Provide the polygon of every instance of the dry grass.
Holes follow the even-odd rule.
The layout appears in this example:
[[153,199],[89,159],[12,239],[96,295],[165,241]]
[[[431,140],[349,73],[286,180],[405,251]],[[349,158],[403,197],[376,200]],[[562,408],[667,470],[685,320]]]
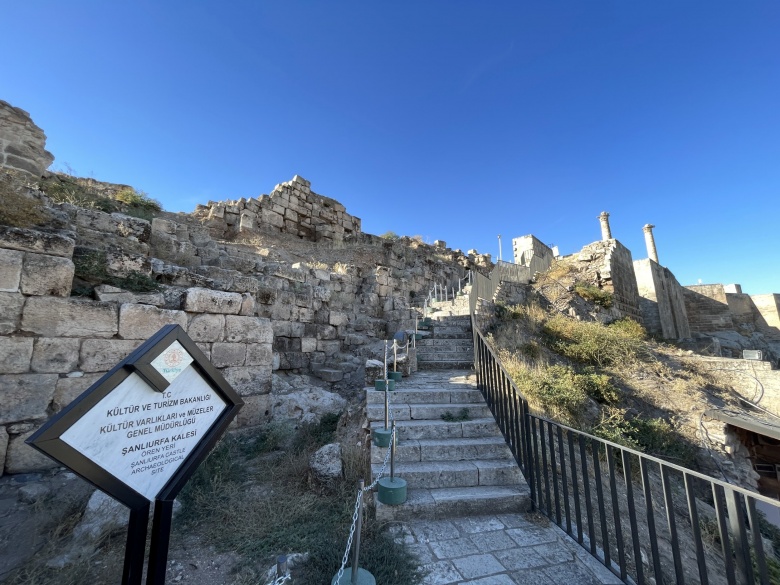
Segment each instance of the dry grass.
[[41,201],[25,193],[28,189],[25,177],[18,173],[9,170],[0,171],[0,224],[24,228],[31,227],[45,222],[48,218]]

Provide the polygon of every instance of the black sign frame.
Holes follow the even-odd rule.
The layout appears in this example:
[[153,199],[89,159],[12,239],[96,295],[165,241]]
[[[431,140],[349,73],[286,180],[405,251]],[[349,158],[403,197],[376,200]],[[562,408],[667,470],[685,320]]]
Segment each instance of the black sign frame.
[[156,495],[153,530],[147,585],[164,585],[173,501],[178,494],[224,433],[244,403],[241,398],[179,325],[166,325],[43,425],[24,442],[68,468],[103,492],[130,508],[130,518],[122,585],[140,585],[142,577],[144,553],[151,500],[137,491],[59,438],[73,425],[134,372],[155,391],[162,392],[169,386],[168,382],[150,363],[177,340],[193,359],[191,365],[227,405]]

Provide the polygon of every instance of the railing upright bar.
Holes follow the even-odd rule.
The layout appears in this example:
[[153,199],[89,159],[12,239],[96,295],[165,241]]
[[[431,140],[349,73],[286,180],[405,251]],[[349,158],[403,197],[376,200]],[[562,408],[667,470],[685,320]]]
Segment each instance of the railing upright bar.
[[660,465],[664,499],[668,526],[670,535],[670,541],[673,557],[677,584],[684,585],[685,580],[684,575],[680,552],[680,545],[677,531],[673,498],[670,484],[669,471],[665,466]]
[[534,506],[538,497],[535,480],[536,474],[533,463],[535,459],[532,454],[532,427],[531,429],[532,419],[529,412],[528,402],[521,398],[521,418],[523,426],[524,446],[526,457],[525,461],[526,473],[526,478],[530,487],[531,500]]
[[713,483],[712,485],[714,504],[715,502],[716,515],[723,556],[725,563],[727,582],[731,585],[737,585],[735,570],[730,541],[730,537],[728,529],[724,499],[724,489],[720,486]]
[[615,531],[616,546],[618,555],[618,563],[620,574],[620,578],[625,582],[627,574],[625,554],[622,530],[620,509],[616,483],[615,456],[614,450],[610,445],[606,445],[607,461],[609,476],[611,497],[613,512],[613,519]]
[[746,498],[747,511],[750,529],[753,539],[753,546],[755,550],[756,561],[761,585],[770,585],[767,565],[763,545],[763,540],[761,535],[759,517],[756,508],[754,498]]
[[564,449],[563,442],[563,432],[560,426],[557,426],[557,439],[558,449],[561,471],[562,494],[564,506],[564,511],[566,526],[566,530],[567,534],[572,535],[571,513],[569,499],[568,486],[568,482]]
[[511,383],[504,377],[504,382],[506,387],[509,410],[509,434],[512,438],[512,451],[518,465],[522,470],[522,441],[520,437],[520,430],[518,414],[518,407],[517,398]]
[[539,441],[537,440],[538,434],[536,430],[536,426],[537,422],[542,423],[535,418],[537,417],[529,416],[531,437],[533,449],[533,457],[534,473],[536,481],[536,502],[538,507],[543,510],[545,509],[542,505],[542,489],[539,450]]
[[604,563],[608,568],[611,564],[611,557],[609,537],[607,526],[607,518],[599,457],[599,449],[600,443],[595,440],[591,440],[591,449],[594,473],[594,480],[596,488],[596,492],[602,541],[602,546],[604,553]]
[[561,507],[558,480],[559,476],[556,461],[555,446],[553,426],[552,424],[548,424],[547,430],[548,430],[549,447],[550,455],[550,464],[552,473],[553,493],[555,509],[555,521],[558,526],[562,526],[561,515]]
[[581,469],[583,480],[583,495],[585,500],[588,529],[588,535],[590,543],[590,550],[592,555],[596,557],[596,544],[594,522],[590,486],[590,477],[588,471],[585,438],[582,434],[578,436],[581,465]]
[[622,458],[628,505],[629,520],[631,528],[632,545],[636,572],[636,580],[639,585],[644,585],[645,581],[644,578],[638,530],[632,477],[631,454],[625,450],[622,450]]
[[693,482],[693,477],[686,473],[684,475],[684,483],[688,506],[689,517],[693,534],[696,551],[697,561],[700,581],[701,585],[709,585],[709,582],[706,565],[706,560],[699,521]]
[[652,556],[652,563],[655,575],[656,583],[662,583],[663,581],[655,522],[654,510],[652,500],[652,495],[647,462],[644,457],[640,456],[639,460],[640,466],[640,472],[645,501],[646,515],[646,519],[648,527],[648,535],[650,543]]
[[745,516],[742,504],[742,496],[733,490],[726,490],[727,508],[729,512],[729,520],[731,532],[736,541],[735,546],[736,567],[739,577],[744,581],[748,583],[754,583],[753,569],[750,552],[750,546],[748,540],[745,521]]
[[583,545],[583,524],[580,499],[579,494],[579,484],[577,476],[577,460],[575,456],[574,437],[571,432],[567,432],[567,436],[571,467],[572,479],[573,497],[575,510],[577,533],[577,540],[579,544]]
[[545,510],[549,518],[552,514],[551,503],[551,494],[549,477],[548,466],[546,442],[545,431],[545,421],[541,419],[539,421],[539,438],[542,463],[542,468],[544,480],[545,496]]

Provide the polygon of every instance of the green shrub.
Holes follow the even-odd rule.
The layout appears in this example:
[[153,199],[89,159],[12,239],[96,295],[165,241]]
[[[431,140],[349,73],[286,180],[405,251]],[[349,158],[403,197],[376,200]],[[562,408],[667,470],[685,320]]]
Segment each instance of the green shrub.
[[441,419],[447,422],[455,422],[466,421],[470,419],[469,412],[467,408],[462,408],[458,415],[451,413],[453,412],[447,411],[441,415]]
[[575,384],[579,385],[585,392],[586,394],[597,402],[605,404],[614,404],[620,401],[620,395],[618,390],[611,382],[609,375],[590,372],[575,375]]
[[609,327],[597,322],[578,321],[559,314],[550,317],[543,326],[544,339],[551,349],[575,361],[600,367],[611,366],[622,368],[646,357],[648,352],[644,341],[644,330],[641,328],[641,334],[630,326],[622,325]]
[[[106,284],[118,287],[131,292],[144,293],[161,290],[161,285],[150,276],[136,271],[130,271],[127,275],[120,277],[110,275],[107,270],[107,261],[106,252],[99,250],[91,250],[87,251],[77,251],[73,257],[75,269],[75,277],[91,285]],[[91,293],[91,289],[79,284],[72,291],[72,296],[87,296]]]
[[613,303],[613,296],[611,292],[603,290],[596,286],[583,282],[579,281],[574,284],[574,292],[584,299],[590,301],[599,306],[606,308],[610,308]]
[[400,237],[398,234],[393,231],[388,231],[378,236],[384,239],[395,241],[399,239]]

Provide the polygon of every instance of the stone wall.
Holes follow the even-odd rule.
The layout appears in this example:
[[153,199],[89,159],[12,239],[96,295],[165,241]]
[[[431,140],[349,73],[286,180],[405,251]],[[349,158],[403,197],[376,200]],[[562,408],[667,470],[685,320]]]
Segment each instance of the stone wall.
[[532,276],[538,272],[543,272],[550,268],[553,262],[555,257],[551,248],[542,243],[539,239],[532,235],[528,235],[512,239],[514,263],[519,265],[528,266]]
[[696,285],[684,287],[683,296],[688,317],[691,333],[703,333],[734,329],[734,322],[728,304],[723,285],[719,284],[712,285]]
[[43,131],[35,125],[27,112],[4,101],[0,99],[0,168],[12,169],[28,175],[36,179],[40,178],[46,169],[50,166],[54,159],[53,155],[45,149],[46,137]]
[[774,333],[780,333],[780,294],[766,294],[762,295],[751,295],[750,298],[755,308],[756,314],[756,325],[763,331]]
[[640,299],[640,307],[645,327],[651,333],[667,339],[689,338],[691,334],[683,294],[683,288],[669,270],[651,259],[647,258],[633,262]]
[[584,247],[578,254],[572,255],[581,268],[586,265],[584,272],[589,273],[589,281],[597,283],[603,289],[613,293],[613,307],[621,317],[630,317],[642,324],[643,320],[640,308],[640,300],[631,252],[615,238],[596,242]]
[[[0,433],[0,468],[10,474],[44,469],[53,465],[23,442],[43,421],[66,405],[167,322],[180,324],[246,401],[236,423],[240,426],[259,424],[273,417],[304,418],[338,409],[363,385],[365,359],[379,356],[385,340],[401,329],[412,329],[416,313],[411,301],[423,299],[434,282],[452,284],[483,258],[402,238],[394,242],[366,234],[357,234],[363,262],[329,266],[273,261],[249,246],[211,239],[209,228],[183,213],[150,221],[62,204],[52,206],[52,233],[0,226]],[[71,296],[73,284],[85,285],[77,275],[97,260],[105,280],[133,277],[156,281],[162,290],[138,294],[106,283],[95,287],[89,298]]]
[[340,242],[361,232],[361,222],[359,218],[349,215],[344,206],[335,200],[312,192],[310,182],[296,175],[291,181],[277,185],[271,193],[254,198],[214,202],[197,206],[194,216],[201,219],[213,237],[223,238],[242,233],[264,230],[290,234],[311,241],[331,241]]
[[715,377],[720,379],[730,386],[746,400],[757,404],[776,416],[780,416],[780,370],[774,369],[772,363],[765,361],[760,361],[699,356],[696,360],[697,367],[712,372]]

